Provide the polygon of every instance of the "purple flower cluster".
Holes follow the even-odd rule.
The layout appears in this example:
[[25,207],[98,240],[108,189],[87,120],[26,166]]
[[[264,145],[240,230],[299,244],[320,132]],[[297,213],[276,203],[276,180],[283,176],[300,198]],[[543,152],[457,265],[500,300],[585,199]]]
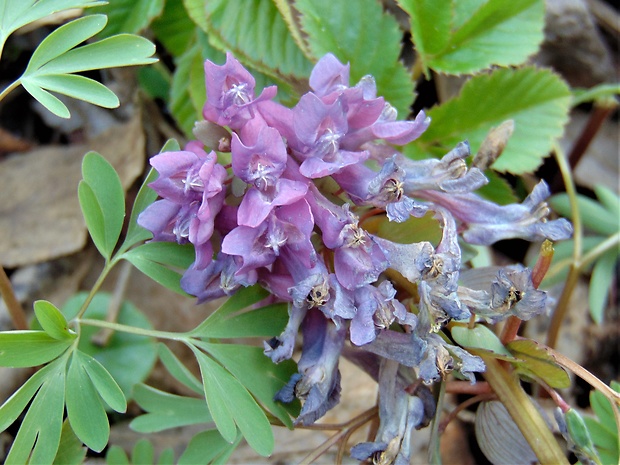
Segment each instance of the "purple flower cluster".
[[[312,424],[339,401],[340,390],[338,360],[346,349],[379,381],[382,418],[376,442],[362,444],[353,451],[357,457],[391,453],[403,460],[408,457],[408,432],[427,423],[433,409],[425,394],[407,395],[404,368],[428,384],[454,370],[474,382],[474,372],[484,371],[482,360],[443,339],[439,333],[444,322],[469,318],[473,312],[495,320],[514,314],[527,319],[545,309],[545,294],[532,287],[529,270],[522,268],[498,269],[495,277],[480,288],[468,287],[459,282],[462,269],[459,241],[487,245],[506,238],[561,239],[569,237],[573,229],[565,219],[547,221],[549,210],[544,201],[550,190],[541,182],[521,205],[497,206],[472,192],[488,181],[477,167],[468,168],[465,160],[470,154],[468,143],[461,143],[439,160],[412,161],[396,150],[420,136],[431,122],[421,111],[413,121],[398,121],[395,109],[377,94],[374,79],[368,75],[351,88],[348,68],[329,53],[315,65],[309,80],[311,90],[292,109],[275,102],[276,87],[267,87],[256,97],[254,77],[229,53],[223,66],[205,63],[207,98],[203,111],[204,121],[196,125],[197,138],[180,151],[161,153],[150,160],[160,177],[150,185],[162,197],[139,215],[139,224],[153,232],[153,240],[194,244],[197,258],[181,279],[182,288],[202,301],[232,294],[240,287],[259,283],[278,299],[289,302],[289,321],[282,335],[265,343],[265,353],[276,363],[292,357],[297,333],[303,333],[303,346],[298,372],[275,398],[287,403],[296,397],[305,400],[297,424]],[[442,227],[442,238],[436,246],[427,241],[401,245],[364,230],[363,214],[381,210],[389,221],[402,222],[431,212]],[[400,296],[394,283],[386,277],[388,268],[416,286],[418,296]]]

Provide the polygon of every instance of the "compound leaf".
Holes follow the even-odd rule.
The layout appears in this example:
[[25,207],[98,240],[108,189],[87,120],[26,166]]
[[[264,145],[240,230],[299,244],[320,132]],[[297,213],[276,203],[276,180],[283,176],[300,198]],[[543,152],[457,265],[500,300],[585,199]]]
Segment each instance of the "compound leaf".
[[72,340],[77,337],[75,333],[69,331],[68,328],[67,322],[64,316],[54,305],[47,301],[39,300],[34,303],[34,310],[37,320],[45,332],[55,339],[60,340]]
[[105,410],[100,397],[84,367],[78,350],[72,357],[67,374],[66,392],[65,390],[67,415],[72,428],[78,438],[91,449],[100,452],[106,445],[108,441],[110,428]]
[[0,333],[0,366],[13,367],[30,367],[44,364],[56,358],[68,349],[72,343],[72,339],[64,339],[60,340],[53,337],[44,331],[13,331]]
[[375,0],[357,0],[353,9],[350,2],[333,0],[296,0],[295,7],[300,13],[300,23],[307,36],[309,47],[316,60],[331,51],[343,63],[349,62],[352,83],[356,83],[359,79],[368,74],[375,78],[377,85],[377,94],[384,97],[389,103],[395,107],[403,118],[409,114],[414,95],[413,90],[414,85],[406,69],[399,60],[401,46],[402,34],[394,17],[383,12],[380,4]]
[[549,152],[555,139],[561,135],[566,122],[570,100],[570,93],[566,83],[551,71],[527,67],[520,69],[498,69],[489,74],[474,76],[464,85],[459,96],[431,109],[428,113],[432,120],[430,127],[414,144],[423,150],[429,151],[434,147],[445,153],[460,141],[467,139],[470,143],[473,154],[477,151],[491,127],[495,127],[509,119],[514,119],[515,129],[502,154],[491,167],[498,171],[519,174],[535,170]]
[[108,16],[111,24],[104,31],[101,36],[108,37],[114,34],[123,33],[138,33],[147,28],[153,19],[161,15],[164,7],[164,0],[117,0],[98,7],[93,10],[94,13],[101,13]]

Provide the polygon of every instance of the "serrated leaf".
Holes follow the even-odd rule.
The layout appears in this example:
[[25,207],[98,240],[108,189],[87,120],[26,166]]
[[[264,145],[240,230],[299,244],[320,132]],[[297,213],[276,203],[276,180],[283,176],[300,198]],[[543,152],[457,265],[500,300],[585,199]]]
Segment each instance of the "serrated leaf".
[[589,290],[588,297],[590,314],[595,323],[600,324],[603,322],[604,313],[607,306],[608,299],[615,276],[616,266],[618,259],[618,251],[614,252],[609,252],[598,259],[594,265],[589,285]]
[[179,459],[178,465],[193,465],[197,463],[203,463],[207,464],[216,463],[227,463],[228,458],[240,442],[241,435],[232,445],[226,441],[217,430],[208,430],[196,434],[190,441],[186,449]]
[[203,394],[203,386],[193,374],[189,370],[172,352],[165,344],[160,343],[158,353],[161,361],[171,375],[180,382],[191,390],[198,394]]
[[87,451],[83,444],[77,437],[71,428],[71,427],[67,419],[63,423],[58,451],[53,463],[55,465],[81,465],[84,461]]
[[484,325],[476,324],[473,329],[466,326],[455,325],[451,329],[451,335],[455,342],[464,348],[473,349],[477,351],[482,351],[496,358],[504,360],[514,361],[514,357],[504,346],[496,335]]
[[273,400],[276,393],[289,381],[291,376],[297,372],[297,366],[291,359],[275,365],[264,353],[263,348],[244,345],[201,343],[200,347],[213,356],[233,374],[264,406],[287,426],[292,429],[293,425],[290,416],[298,416],[300,407],[299,402],[288,404],[282,404]]
[[0,0],[0,10],[2,13],[0,16],[0,50],[11,33],[25,25],[36,21],[54,13],[73,8],[87,8],[103,4],[103,1],[81,0],[22,0],[18,1],[10,0]]
[[78,187],[78,195],[87,226],[95,244],[102,255],[109,260],[119,238],[123,223],[125,212],[124,193],[119,176],[107,160],[96,152],[89,152],[84,157],[82,165],[83,180]]
[[[195,79],[197,69],[202,69],[203,62],[200,44],[195,43],[192,47],[187,49],[176,61],[177,67],[173,76],[171,87],[170,104],[170,108],[172,113],[179,125],[188,136],[191,135],[194,123],[200,119],[204,99],[200,106],[195,106],[194,99],[191,98],[191,93],[198,93],[197,85],[204,88],[204,79],[201,83]],[[189,79],[193,76],[193,80]]]
[[41,300],[34,302],[34,310],[37,320],[45,332],[55,339],[63,341],[66,340],[72,340],[77,337],[75,333],[69,331],[66,319],[64,317],[60,311],[54,305],[47,301]]
[[107,445],[110,429],[106,413],[99,395],[82,364],[79,356],[75,354],[71,360],[67,374],[67,380],[65,392],[67,415],[72,428],[78,438],[91,449],[100,452]]
[[377,94],[383,97],[396,108],[403,119],[409,114],[414,95],[413,90],[414,85],[409,74],[399,60],[401,46],[402,34],[394,17],[384,13],[379,3],[375,0],[358,0],[352,9],[350,2],[327,0],[297,0],[294,7],[301,13],[300,22],[307,37],[310,50],[317,59],[330,52],[337,56],[342,63],[350,62],[351,85],[364,76],[370,74],[375,78],[377,85]]
[[[543,39],[544,15],[544,2],[540,0],[517,0],[507,3],[503,0],[492,0],[471,2],[442,0],[438,2],[434,0],[398,0],[399,5],[410,14],[412,38],[424,66],[439,72],[454,74],[462,74],[473,73],[494,65],[507,66],[522,64],[530,55],[535,53]],[[451,23],[450,10],[454,17]]]
[[34,399],[23,420],[20,428],[5,462],[6,465],[21,465],[25,463],[40,464],[52,464],[60,443],[64,409],[65,371],[64,362],[56,366],[54,370],[49,373]]
[[93,13],[100,13],[106,15],[109,19],[110,25],[102,32],[101,37],[108,37],[115,34],[122,33],[138,33],[144,30],[157,16],[161,15],[164,5],[164,0],[116,0],[93,9]]
[[297,46],[285,22],[276,6],[270,1],[218,0],[206,2],[199,0],[184,0],[188,15],[207,33],[213,46],[219,45],[221,52],[232,51],[239,60],[264,73],[293,85],[297,79],[308,75],[312,65]]
[[189,47],[195,32],[196,26],[188,15],[184,5],[181,1],[166,1],[161,15],[153,21],[150,28],[158,39],[171,54],[175,57],[182,55]]
[[127,406],[125,395],[118,384],[104,366],[94,358],[78,350],[74,356],[80,359],[82,366],[88,375],[96,390],[106,404],[113,410],[120,413],[125,413]]
[[430,127],[413,144],[427,151],[432,147],[439,146],[446,152],[460,141],[467,139],[472,147],[472,152],[476,152],[491,127],[497,126],[507,119],[515,120],[515,129],[502,154],[491,167],[498,171],[519,174],[535,170],[547,155],[552,147],[554,140],[562,134],[563,127],[567,120],[570,97],[568,86],[556,75],[548,70],[527,67],[519,69],[498,69],[487,75],[474,76],[464,85],[459,96],[431,109],[428,113],[432,120]]
[[[134,385],[143,381],[149,375],[156,360],[156,343],[153,338],[120,332],[115,332],[104,347],[95,344],[92,339],[95,334],[101,330],[97,327],[82,324],[80,341],[78,346],[79,350],[93,357],[104,366],[122,390],[126,398],[130,399],[131,392]],[[121,306],[117,319],[118,323],[139,328],[152,329],[151,325],[142,312],[129,302],[125,301]],[[107,315],[111,297],[108,293],[99,292],[94,296],[83,317],[86,319],[105,320]],[[87,297],[87,293],[78,293],[66,302],[61,309],[64,315],[70,319],[74,317]]]
[[221,323],[228,316],[232,314],[243,310],[265,298],[269,295],[267,291],[258,285],[242,288],[237,291],[230,297],[214,312],[188,334],[194,336],[200,337],[209,333],[210,328]]
[[235,441],[237,426],[250,446],[260,455],[267,456],[273,451],[274,441],[272,429],[264,413],[243,385],[223,367],[201,352],[196,349],[192,349],[199,363],[204,386],[205,395],[209,409],[219,431],[224,439],[230,442]]
[[4,431],[19,417],[50,373],[54,371],[62,360],[58,360],[45,366],[34,374],[6,400],[0,408],[0,431]]
[[182,426],[209,423],[213,421],[204,398],[191,398],[168,393],[140,383],[134,387],[134,399],[146,413],[139,416],[130,422],[130,427],[135,431],[142,433],[152,433]]
[[230,314],[223,318],[218,320],[199,333],[192,332],[192,334],[200,337],[217,338],[264,337],[271,337],[279,335],[284,329],[288,320],[288,304],[284,303],[280,303],[238,313]]
[[517,372],[530,376],[533,375],[544,380],[550,386],[554,388],[565,388],[570,386],[570,378],[567,373],[555,360],[552,355],[536,342],[532,340],[523,339],[510,342],[507,346],[508,350],[520,361],[516,364]]
[[68,349],[74,341],[70,339],[57,340],[44,331],[12,331],[0,333],[0,366],[13,367],[30,367],[40,365],[48,362],[56,358]]

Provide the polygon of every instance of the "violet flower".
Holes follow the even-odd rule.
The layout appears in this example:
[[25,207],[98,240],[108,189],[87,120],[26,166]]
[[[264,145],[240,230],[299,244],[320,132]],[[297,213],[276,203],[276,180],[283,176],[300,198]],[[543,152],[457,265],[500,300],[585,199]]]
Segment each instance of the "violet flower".
[[273,86],[264,89],[258,98],[254,98],[255,79],[233,56],[229,51],[226,55],[226,61],[224,65],[219,66],[207,60],[205,64],[206,87],[207,99],[203,109],[203,115],[205,119],[221,126],[228,126],[233,129],[239,129],[249,120],[254,117],[256,104],[274,97],[277,92],[277,88]]

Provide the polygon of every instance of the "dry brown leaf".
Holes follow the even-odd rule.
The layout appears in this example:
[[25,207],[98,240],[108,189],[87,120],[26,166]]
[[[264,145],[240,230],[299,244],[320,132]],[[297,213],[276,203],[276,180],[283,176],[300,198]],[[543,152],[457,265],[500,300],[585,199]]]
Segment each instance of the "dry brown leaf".
[[77,187],[81,177],[81,164],[84,154],[93,149],[107,158],[119,173],[123,187],[127,189],[143,171],[145,143],[140,116],[138,112],[131,120],[113,127],[84,144],[63,147],[59,146],[38,148],[28,153],[11,157],[0,163],[0,265],[10,268],[52,259],[81,250],[86,243],[87,233],[77,197]]

